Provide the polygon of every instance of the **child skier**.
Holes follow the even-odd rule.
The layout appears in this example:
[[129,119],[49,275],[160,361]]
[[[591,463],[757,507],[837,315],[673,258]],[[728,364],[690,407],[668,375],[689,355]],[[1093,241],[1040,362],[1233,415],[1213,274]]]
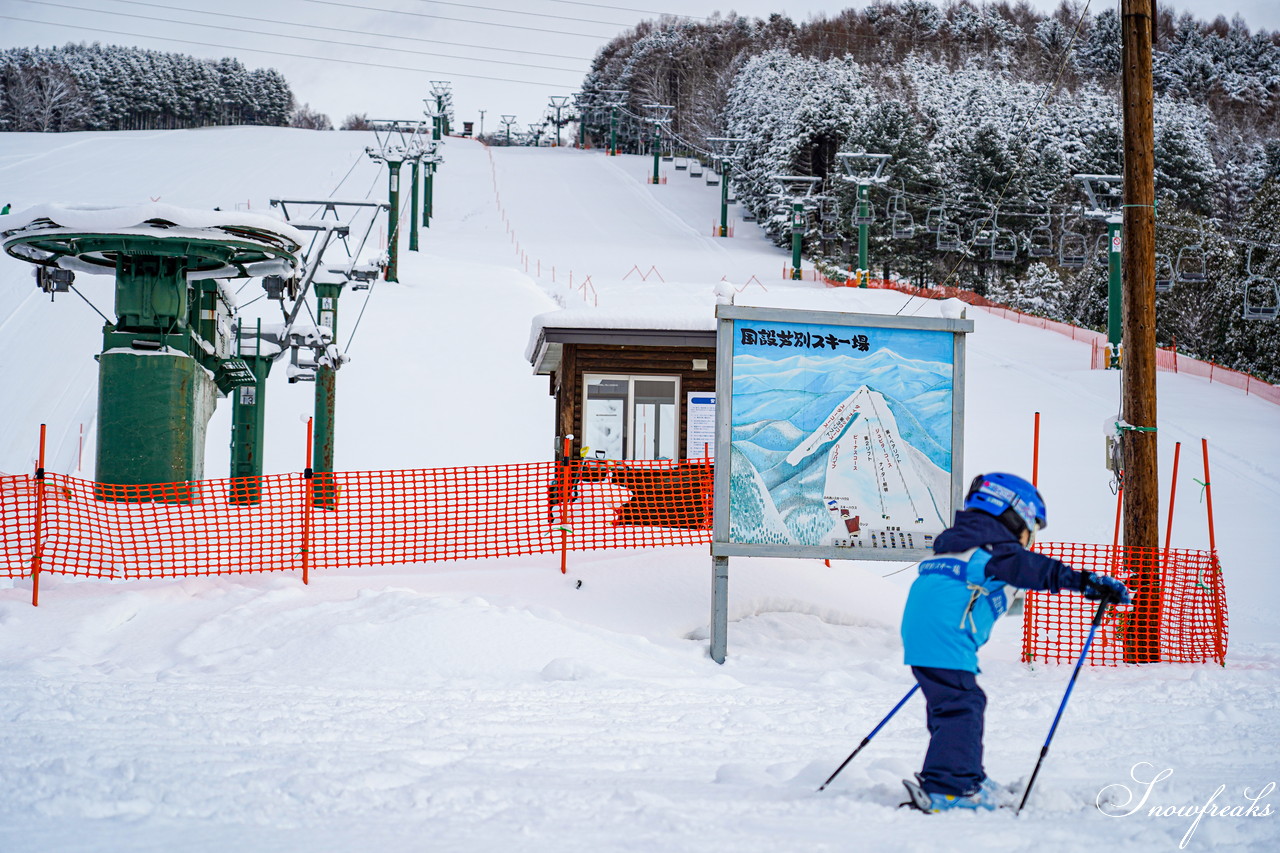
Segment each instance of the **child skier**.
[[939,535],[934,546],[936,556],[922,562],[907,599],[901,629],[906,658],[927,702],[927,723],[931,737],[918,785],[905,781],[913,806],[931,814],[955,808],[995,809],[997,785],[985,775],[982,762],[985,695],[976,682],[978,648],[987,642],[994,621],[1007,610],[1006,586],[1050,591],[1075,590],[1092,599],[1108,598],[1125,605],[1131,601],[1129,591],[1120,580],[1075,569],[1059,561],[1027,550],[1046,520],[1045,503],[1035,486],[1014,474],[994,473],[975,477],[953,526]]

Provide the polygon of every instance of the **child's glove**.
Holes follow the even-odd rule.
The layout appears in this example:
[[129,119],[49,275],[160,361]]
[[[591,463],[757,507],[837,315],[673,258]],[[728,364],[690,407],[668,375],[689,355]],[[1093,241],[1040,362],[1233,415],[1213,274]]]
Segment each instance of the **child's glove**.
[[1115,578],[1086,571],[1081,571],[1081,591],[1085,598],[1093,600],[1108,599],[1118,604],[1127,605],[1132,603],[1132,596],[1130,591],[1123,582]]

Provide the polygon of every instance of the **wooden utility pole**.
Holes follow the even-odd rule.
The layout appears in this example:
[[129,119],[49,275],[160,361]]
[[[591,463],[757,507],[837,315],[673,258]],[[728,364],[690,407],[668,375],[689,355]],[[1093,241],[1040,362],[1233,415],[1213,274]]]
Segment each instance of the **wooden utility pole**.
[[1138,663],[1159,661],[1160,608],[1159,523],[1155,341],[1155,268],[1154,143],[1152,56],[1155,28],[1155,0],[1122,0],[1124,165],[1123,258],[1123,383],[1124,541],[1127,548],[1142,547],[1141,556],[1133,555],[1127,562],[1132,584],[1138,589],[1137,611],[1125,632],[1126,662]]

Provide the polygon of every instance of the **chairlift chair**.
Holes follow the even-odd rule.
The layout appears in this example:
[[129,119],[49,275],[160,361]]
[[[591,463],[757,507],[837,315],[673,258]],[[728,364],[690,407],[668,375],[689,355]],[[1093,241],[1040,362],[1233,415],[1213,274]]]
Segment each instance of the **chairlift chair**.
[[928,233],[937,234],[941,231],[942,224],[945,220],[945,209],[941,206],[936,206],[929,209],[926,216],[925,229]]
[[1155,256],[1155,292],[1160,293],[1172,291],[1175,278],[1173,263],[1167,254],[1160,253]]
[[914,219],[911,213],[905,210],[894,212],[891,218],[891,236],[895,239],[912,239],[915,235],[915,230]]
[[677,170],[687,170],[689,166],[689,162],[688,158],[679,157],[674,159],[674,168]]
[[1181,283],[1202,283],[1207,281],[1207,267],[1204,247],[1198,243],[1182,247],[1178,253],[1176,263],[1177,281]]
[[1095,244],[1093,256],[1094,261],[1104,268],[1109,267],[1110,261],[1109,255],[1110,251],[1110,242],[1109,237],[1106,233],[1098,235]]
[[870,225],[875,223],[876,219],[874,205],[869,202],[856,201],[854,205],[852,220],[852,225],[857,226]]
[[719,185],[720,177],[714,170],[708,170],[706,173],[706,185],[711,186]]
[[1006,228],[997,228],[990,249],[990,259],[996,261],[1013,261],[1017,259],[1018,238],[1015,232]]
[[1262,276],[1255,276],[1246,280],[1243,313],[1243,319],[1276,319],[1280,305],[1280,288],[1273,279]]
[[943,220],[938,223],[936,235],[935,248],[940,251],[957,251],[961,249],[963,242],[959,224]]
[[1247,277],[1244,283],[1244,303],[1242,315],[1244,319],[1276,319],[1280,308],[1280,287],[1273,278],[1252,272],[1252,246],[1250,246],[1246,264]]
[[997,228],[993,218],[978,218],[971,223],[972,233],[972,245],[980,247],[992,247],[995,242]]
[[691,159],[689,172],[691,178],[699,178],[703,176],[703,165],[700,159]]
[[1059,265],[1064,268],[1078,270],[1084,267],[1088,259],[1088,248],[1085,236],[1077,232],[1063,230],[1059,245]]
[[1050,227],[1047,224],[1030,229],[1029,238],[1028,254],[1032,257],[1039,258],[1052,256],[1054,252],[1053,237]]

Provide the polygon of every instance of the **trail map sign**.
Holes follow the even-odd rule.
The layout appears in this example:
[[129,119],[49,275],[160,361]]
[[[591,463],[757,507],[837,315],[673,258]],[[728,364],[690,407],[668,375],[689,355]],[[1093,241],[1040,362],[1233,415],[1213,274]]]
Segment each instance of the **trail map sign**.
[[960,486],[954,461],[962,451],[963,335],[973,329],[970,320],[846,314],[719,306],[717,399],[728,411],[720,417],[713,554],[914,561],[930,554],[934,537],[949,525]]
[[728,556],[750,556],[915,561],[931,555],[934,538],[949,525],[961,492],[959,461],[963,450],[964,335],[974,328],[971,320],[784,310],[720,305],[717,310],[717,443],[712,554],[714,559],[712,657],[723,661]]

